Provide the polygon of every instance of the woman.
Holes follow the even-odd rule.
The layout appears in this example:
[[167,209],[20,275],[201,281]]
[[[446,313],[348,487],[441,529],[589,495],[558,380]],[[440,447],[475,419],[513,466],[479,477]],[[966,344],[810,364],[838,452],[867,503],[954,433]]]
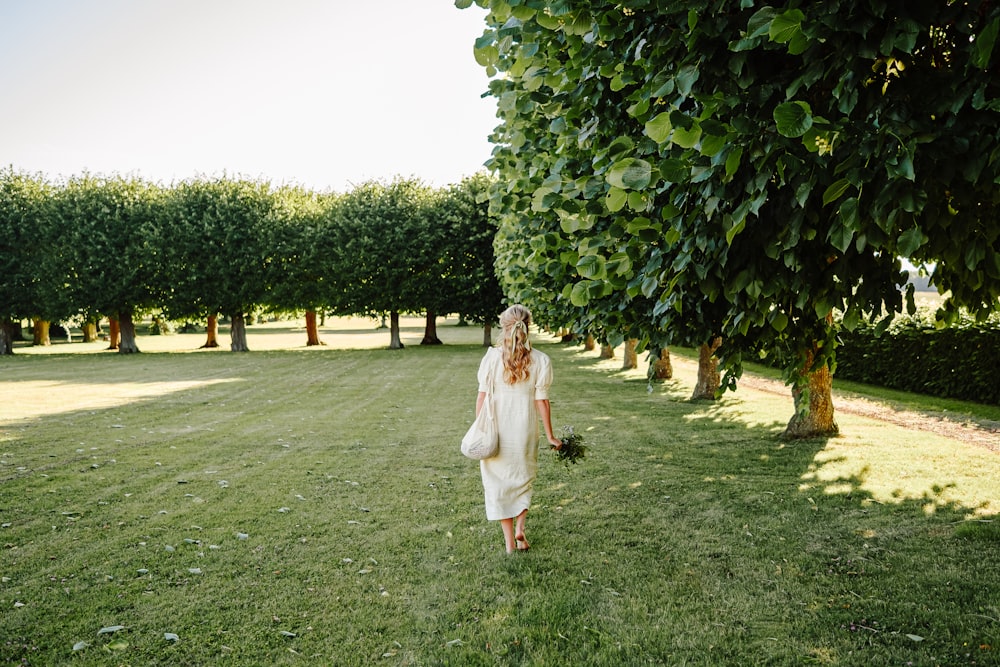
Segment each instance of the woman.
[[562,443],[553,435],[548,390],[552,380],[551,362],[547,355],[531,348],[528,330],[531,323],[531,312],[522,305],[513,305],[501,314],[502,341],[499,346],[488,349],[478,371],[479,391],[475,413],[482,408],[488,386],[487,382],[492,370],[494,406],[499,434],[499,451],[497,456],[480,461],[487,518],[500,521],[504,536],[507,553],[526,550],[530,547],[525,535],[525,522],[537,469],[538,443],[538,417],[542,420],[548,442],[558,450]]

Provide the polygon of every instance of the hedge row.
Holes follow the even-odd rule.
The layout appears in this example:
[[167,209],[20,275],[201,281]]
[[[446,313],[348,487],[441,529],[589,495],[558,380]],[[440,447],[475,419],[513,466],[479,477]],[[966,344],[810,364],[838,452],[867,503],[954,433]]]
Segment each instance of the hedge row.
[[935,329],[932,315],[919,313],[913,317],[898,317],[883,334],[878,334],[874,325],[862,325],[852,332],[844,330],[841,334],[842,345],[837,349],[836,378],[933,396],[960,399],[986,404],[1000,404],[1000,327],[996,321],[977,324],[968,320],[946,329]]

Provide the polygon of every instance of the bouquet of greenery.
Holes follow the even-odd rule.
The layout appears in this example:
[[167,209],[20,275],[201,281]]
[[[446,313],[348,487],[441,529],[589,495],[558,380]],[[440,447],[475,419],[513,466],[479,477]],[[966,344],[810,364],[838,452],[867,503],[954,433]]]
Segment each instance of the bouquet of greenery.
[[561,447],[556,450],[557,460],[566,464],[575,464],[585,457],[587,447],[585,445],[583,436],[575,432],[572,426],[564,426],[562,429],[562,436],[560,437]]

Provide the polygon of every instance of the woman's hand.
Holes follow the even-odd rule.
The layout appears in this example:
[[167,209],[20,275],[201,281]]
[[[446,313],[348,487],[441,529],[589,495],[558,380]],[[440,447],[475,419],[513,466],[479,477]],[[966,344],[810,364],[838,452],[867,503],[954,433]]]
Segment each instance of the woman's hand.
[[546,437],[552,448],[557,450],[561,449],[562,445],[561,440],[553,436],[550,435]]

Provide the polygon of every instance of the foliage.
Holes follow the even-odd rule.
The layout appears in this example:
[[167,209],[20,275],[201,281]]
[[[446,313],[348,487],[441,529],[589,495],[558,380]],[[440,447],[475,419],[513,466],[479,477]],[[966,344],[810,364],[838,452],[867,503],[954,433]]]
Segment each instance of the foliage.
[[160,299],[156,278],[161,270],[158,249],[151,241],[162,190],[157,186],[135,177],[112,176],[107,177],[85,174],[72,177],[57,186],[50,200],[58,236],[49,252],[58,259],[62,269],[59,273],[69,300],[86,320],[104,315],[127,320],[156,306]]
[[779,443],[774,415],[787,409],[788,398],[745,389],[711,405],[688,402],[692,378],[683,368],[649,395],[642,370],[623,375],[575,349],[540,342],[559,372],[552,388],[553,418],[576,425],[594,444],[585,465],[565,467],[542,455],[527,530],[531,551],[508,558],[499,526],[484,519],[479,468],[459,455],[458,443],[473,414],[479,345],[413,348],[405,357],[372,350],[261,351],[250,364],[212,353],[145,354],[138,383],[108,383],[108,358],[92,354],[20,355],[6,360],[0,387],[5,559],[0,567],[0,664],[259,665],[484,664],[620,665],[991,664],[1000,649],[1000,565],[995,558],[997,494],[1000,461],[994,452],[907,429],[860,419],[840,439]]
[[265,244],[271,255],[266,267],[267,275],[265,282],[267,286],[266,304],[272,311],[283,312],[299,310],[323,311],[329,301],[329,284],[335,281],[335,270],[328,262],[330,249],[323,243],[325,211],[335,196],[331,194],[319,194],[299,187],[285,186],[275,190],[275,211],[268,221]]
[[581,460],[585,458],[587,449],[584,436],[576,432],[572,426],[564,426],[560,438],[561,445],[559,449],[555,450],[557,460],[567,465],[572,464],[576,464]]
[[423,281],[434,284],[438,276],[431,267],[437,267],[441,230],[429,220],[431,190],[419,181],[398,178],[389,183],[371,181],[358,185],[340,198],[329,210],[331,231],[335,236],[328,246],[337,248],[336,277],[343,286],[331,303],[333,313],[377,316],[389,312],[420,312],[426,288],[416,284]]
[[934,396],[946,397],[995,405],[1000,404],[1000,360],[997,355],[1000,345],[1000,330],[995,319],[990,324],[978,323],[967,317],[947,328],[938,328],[929,313],[919,311],[915,316],[897,318],[884,332],[873,326],[861,324],[853,332],[843,332],[837,358],[837,376],[842,379]]
[[164,256],[162,279],[168,292],[162,304],[173,319],[203,319],[215,313],[231,316],[246,314],[267,302],[269,268],[273,252],[268,243],[280,212],[278,200],[269,184],[249,180],[221,177],[209,180],[190,180],[174,185],[170,190],[159,221],[157,244]]
[[438,312],[457,312],[469,321],[480,324],[494,324],[503,308],[503,296],[497,276],[493,244],[496,233],[496,221],[489,215],[488,193],[493,181],[487,174],[479,173],[440,191],[436,200],[433,224],[442,228],[444,234],[442,252],[442,279],[434,287],[440,295],[440,301],[434,309]]
[[485,33],[476,43],[476,58],[489,72],[505,74],[491,83],[503,123],[495,133],[493,167],[501,175],[492,200],[500,218],[506,289],[553,318],[577,319],[584,308],[597,320],[616,317],[641,295],[653,303],[637,309],[648,338],[694,346],[721,334],[719,353],[731,387],[746,355],[785,359],[786,379],[797,382],[806,359],[832,364],[836,336],[827,319],[838,308],[848,329],[904,308],[899,288],[906,281],[897,256],[935,263],[934,284],[953,289],[953,303],[974,305],[982,314],[996,305],[1000,264],[993,219],[1000,175],[994,44],[1000,8],[989,3],[832,2],[762,6],[755,2],[517,2],[478,1],[490,10]]
[[15,321],[26,318],[39,317],[48,320],[59,320],[73,313],[64,299],[59,298],[61,268],[56,261],[47,261],[49,242],[54,237],[47,204],[51,196],[51,186],[41,175],[22,173],[10,167],[0,171],[0,280],[2,284],[0,291],[0,321]]

